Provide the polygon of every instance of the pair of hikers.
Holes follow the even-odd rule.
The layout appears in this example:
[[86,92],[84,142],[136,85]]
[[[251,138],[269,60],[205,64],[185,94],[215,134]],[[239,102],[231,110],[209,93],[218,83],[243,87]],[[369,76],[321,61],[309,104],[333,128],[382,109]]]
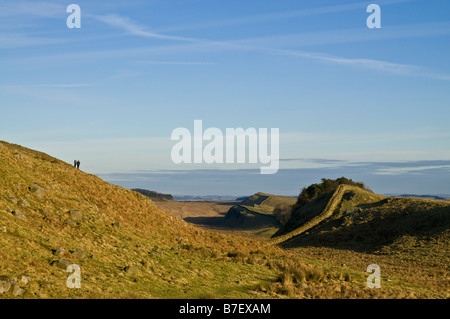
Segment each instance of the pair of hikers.
[[74,167],[75,167],[79,169],[80,165],[80,161],[78,160],[74,160]]

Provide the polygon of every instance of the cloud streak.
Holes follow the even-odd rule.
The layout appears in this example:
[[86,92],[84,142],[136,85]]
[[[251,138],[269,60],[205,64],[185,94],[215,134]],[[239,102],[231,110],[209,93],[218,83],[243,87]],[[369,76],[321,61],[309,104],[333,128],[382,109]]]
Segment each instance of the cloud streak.
[[[419,66],[366,58],[350,58],[330,55],[322,53],[296,50],[278,49],[268,46],[256,46],[249,44],[247,40],[229,41],[215,41],[188,37],[171,36],[153,32],[146,30],[145,26],[140,25],[128,18],[117,15],[97,16],[92,17],[102,22],[114,27],[120,28],[132,35],[155,39],[188,42],[209,47],[220,47],[232,50],[240,50],[262,53],[289,56],[347,66],[368,70],[372,70],[397,75],[404,76],[421,77],[445,81],[450,81],[450,75],[436,73]],[[317,14],[327,12],[333,12],[338,9],[334,7],[332,8],[323,8],[317,9]],[[338,6],[339,9],[346,10],[362,5],[357,3],[344,6]],[[434,31],[442,29],[434,27]],[[404,1],[392,1],[396,3]]]
[[[165,32],[182,31],[200,29],[207,29],[221,27],[235,26],[254,23],[263,23],[271,21],[282,20],[311,16],[324,15],[333,13],[337,13],[355,10],[364,10],[371,2],[365,1],[363,2],[357,2],[346,4],[323,7],[308,9],[271,13],[248,16],[203,22],[194,24],[168,27],[159,29],[157,32]],[[409,2],[414,0],[380,0],[376,2],[381,6]]]

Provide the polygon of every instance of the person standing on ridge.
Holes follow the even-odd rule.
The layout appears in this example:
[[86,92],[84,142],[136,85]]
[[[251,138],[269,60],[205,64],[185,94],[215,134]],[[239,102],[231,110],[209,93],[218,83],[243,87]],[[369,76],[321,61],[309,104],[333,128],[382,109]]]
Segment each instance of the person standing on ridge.
[[74,167],[77,167],[77,160],[74,160]]
[[80,165],[80,161],[78,160],[76,163],[77,168],[79,169]]

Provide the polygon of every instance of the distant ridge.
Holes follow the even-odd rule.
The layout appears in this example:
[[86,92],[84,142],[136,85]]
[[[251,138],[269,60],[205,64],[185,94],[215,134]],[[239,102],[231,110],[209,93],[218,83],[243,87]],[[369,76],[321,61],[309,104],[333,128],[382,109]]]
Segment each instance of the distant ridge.
[[237,196],[225,195],[200,195],[196,196],[190,195],[174,195],[174,199],[180,201],[236,201],[240,200],[235,197]]
[[170,194],[163,194],[155,191],[145,190],[147,189],[133,188],[135,189],[130,189],[137,192],[141,194],[150,198],[157,199],[169,200],[173,200],[173,196]]
[[426,195],[408,194],[403,194],[397,195],[399,194],[392,194],[388,196],[390,196],[394,197],[413,198],[421,198],[428,199],[443,200],[450,201],[450,195],[445,197],[444,196],[434,195]]
[[280,228],[281,224],[274,213],[274,209],[282,204],[288,206],[293,205],[296,201],[296,197],[280,196],[260,192],[248,197],[243,197],[243,200],[236,205],[229,209],[225,216],[228,225],[233,228],[248,229],[257,229],[261,230],[265,229],[264,233],[268,233],[272,234]]

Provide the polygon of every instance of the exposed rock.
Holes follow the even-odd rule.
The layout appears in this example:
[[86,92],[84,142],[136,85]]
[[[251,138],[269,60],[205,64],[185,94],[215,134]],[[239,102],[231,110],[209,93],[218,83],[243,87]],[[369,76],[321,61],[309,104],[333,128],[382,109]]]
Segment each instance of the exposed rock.
[[8,231],[6,226],[2,226],[0,229],[1,232],[5,233],[9,232]]
[[9,196],[8,198],[12,203],[17,204],[18,201],[16,197],[12,196]]
[[112,226],[117,227],[121,227],[121,223],[119,221],[115,221],[117,222],[112,223]]
[[124,269],[125,272],[131,275],[134,275],[139,273],[140,271],[141,270],[137,267],[132,265],[130,266],[126,266]]
[[57,256],[63,256],[65,253],[65,249],[63,247],[59,247],[53,250],[53,254]]
[[21,211],[17,210],[16,210],[12,212],[12,216],[13,215],[19,218],[26,219],[26,217]]
[[2,294],[9,291],[11,287],[11,283],[10,283],[9,279],[1,279],[0,277],[0,294]]
[[30,283],[31,281],[31,277],[23,275],[21,278],[20,282],[22,285],[26,285]]
[[163,251],[157,246],[154,246],[151,252],[149,253],[159,256],[163,255]]
[[76,249],[76,250],[72,252],[72,256],[76,258],[82,259],[86,257],[86,253],[83,249],[79,248]]
[[46,190],[47,189],[43,188],[36,184],[33,184],[33,185],[29,187],[30,192],[34,193],[37,197],[42,198],[44,197]]
[[70,262],[66,259],[62,258],[58,260],[52,262],[52,265],[54,265],[58,267],[63,269],[67,269],[67,268],[70,264]]
[[12,292],[14,296],[21,296],[25,293],[25,289],[22,289],[19,284],[15,283],[12,286]]
[[14,156],[15,157],[18,159],[22,160],[25,159],[25,155],[21,153],[15,153]]
[[63,222],[73,227],[79,226],[78,225],[78,223],[71,219],[68,219]]
[[77,222],[81,222],[83,219],[83,215],[81,211],[79,210],[69,210],[68,212],[70,216],[70,219]]
[[20,200],[16,203],[19,205],[24,207],[28,207],[32,206],[27,202],[29,201],[24,200]]
[[6,209],[6,212],[11,213],[14,211],[10,208],[8,206]]

